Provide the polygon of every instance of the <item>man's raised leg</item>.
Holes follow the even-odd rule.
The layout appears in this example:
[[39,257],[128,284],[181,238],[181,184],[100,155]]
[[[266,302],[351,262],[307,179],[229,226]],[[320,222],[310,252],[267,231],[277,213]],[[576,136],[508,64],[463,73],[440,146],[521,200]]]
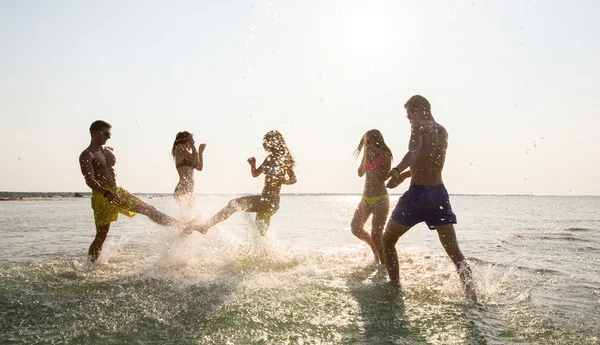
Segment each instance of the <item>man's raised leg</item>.
[[411,228],[401,224],[390,218],[389,220],[382,238],[385,257],[385,262],[390,280],[391,284],[400,287],[398,258],[395,246],[399,238]]
[[186,224],[157,210],[154,206],[149,205],[145,203],[142,203],[132,208],[132,211],[141,214],[145,215],[149,218],[154,222],[160,225],[176,227],[181,229],[185,228]]
[[466,291],[468,297],[475,302],[477,301],[474,282],[472,278],[472,272],[461,251],[458,244],[453,224],[444,225],[436,227],[440,241],[442,244],[447,254],[453,262],[459,274],[459,276],[465,287]]

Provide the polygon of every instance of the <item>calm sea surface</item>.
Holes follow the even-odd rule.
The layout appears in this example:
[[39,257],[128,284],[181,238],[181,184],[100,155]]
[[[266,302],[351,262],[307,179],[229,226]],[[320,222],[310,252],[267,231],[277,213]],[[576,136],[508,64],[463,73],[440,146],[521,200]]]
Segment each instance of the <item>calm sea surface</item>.
[[[40,344],[44,343],[103,344],[600,344],[600,197],[468,196],[451,196],[452,206],[458,218],[457,234],[462,251],[471,263],[481,305],[468,304],[454,268],[438,241],[437,234],[420,223],[398,241],[402,288],[399,293],[390,288],[383,270],[371,264],[371,250],[351,234],[348,226],[360,196],[284,196],[266,239],[260,238],[249,214],[236,214],[204,235],[197,233],[181,240],[174,230],[154,225],[144,216],[122,217],[112,227],[99,263],[93,267],[87,263],[87,250],[95,234],[90,199],[0,201],[0,344]],[[230,199],[224,196],[197,196],[197,209],[201,218],[209,218]],[[184,217],[169,196],[144,200],[173,215]],[[392,208],[399,197],[392,196]]]

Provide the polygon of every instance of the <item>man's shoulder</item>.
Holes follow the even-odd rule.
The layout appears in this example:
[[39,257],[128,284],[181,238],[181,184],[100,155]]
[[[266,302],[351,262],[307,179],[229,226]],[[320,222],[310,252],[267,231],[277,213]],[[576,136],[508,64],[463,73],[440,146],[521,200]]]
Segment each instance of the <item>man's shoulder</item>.
[[81,152],[80,157],[84,157],[93,156],[93,154],[90,148],[91,147],[88,147],[86,148]]
[[438,125],[434,122],[430,120],[416,120],[411,123],[411,127],[413,131],[421,133],[431,129]]
[[445,127],[439,123],[435,122],[436,126],[436,129],[441,133],[445,135],[447,135],[447,131]]
[[[86,157],[84,158],[91,157],[93,158],[97,153],[98,155],[99,151],[94,152],[91,147],[87,147],[81,152],[80,157],[81,158]],[[114,150],[112,147],[108,146],[102,146],[101,149],[101,151],[110,150],[108,151],[114,152]]]

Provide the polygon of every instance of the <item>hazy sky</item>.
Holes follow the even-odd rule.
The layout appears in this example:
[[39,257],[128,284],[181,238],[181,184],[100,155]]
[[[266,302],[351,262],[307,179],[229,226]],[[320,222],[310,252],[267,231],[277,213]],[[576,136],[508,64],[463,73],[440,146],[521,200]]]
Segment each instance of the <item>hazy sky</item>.
[[[283,192],[361,192],[364,181],[355,174],[359,162],[351,156],[365,130],[380,128],[398,163],[406,151],[410,129],[402,104],[417,92],[430,100],[434,117],[451,133],[444,177],[450,193],[523,193],[579,195],[600,195],[600,151],[596,132],[600,127],[600,41],[599,1],[392,1],[291,1],[46,1],[4,0],[0,2],[0,113],[2,117],[0,191],[88,191],[78,167],[78,155],[89,143],[89,124],[100,118],[113,124],[113,138],[109,142],[116,153],[119,183],[133,192],[172,192],[178,180],[170,152],[176,132],[183,130],[194,132],[197,142],[206,142],[205,171],[196,173],[196,192],[225,193],[260,192],[263,179],[252,179],[246,159],[251,156],[263,160],[262,137],[271,128],[282,131],[297,162],[298,184],[284,188]],[[406,183],[395,190],[402,193],[407,187]]]

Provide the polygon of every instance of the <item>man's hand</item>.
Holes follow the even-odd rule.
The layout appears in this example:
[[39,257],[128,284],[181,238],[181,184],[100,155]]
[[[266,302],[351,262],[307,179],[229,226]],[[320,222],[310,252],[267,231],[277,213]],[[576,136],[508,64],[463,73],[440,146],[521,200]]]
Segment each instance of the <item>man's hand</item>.
[[251,166],[255,166],[256,162],[256,161],[255,157],[252,157],[248,158],[247,162],[248,160],[248,162]]
[[393,175],[386,185],[386,187],[391,189],[395,188],[402,182],[398,177],[394,176]]
[[115,193],[110,191],[106,191],[104,195],[106,197],[110,204],[115,205],[120,205],[121,202],[119,196]]
[[207,144],[203,143],[199,145],[198,150],[199,153],[203,153],[205,149],[206,145]]
[[386,186],[388,188],[394,188],[398,186],[403,180],[401,177],[401,175],[397,169],[393,168],[388,173],[388,178],[390,178]]
[[388,174],[388,178],[390,178],[386,186],[388,188],[395,188],[407,178],[411,176],[410,171],[405,171],[407,172],[401,173],[397,170],[399,169],[393,168]]

